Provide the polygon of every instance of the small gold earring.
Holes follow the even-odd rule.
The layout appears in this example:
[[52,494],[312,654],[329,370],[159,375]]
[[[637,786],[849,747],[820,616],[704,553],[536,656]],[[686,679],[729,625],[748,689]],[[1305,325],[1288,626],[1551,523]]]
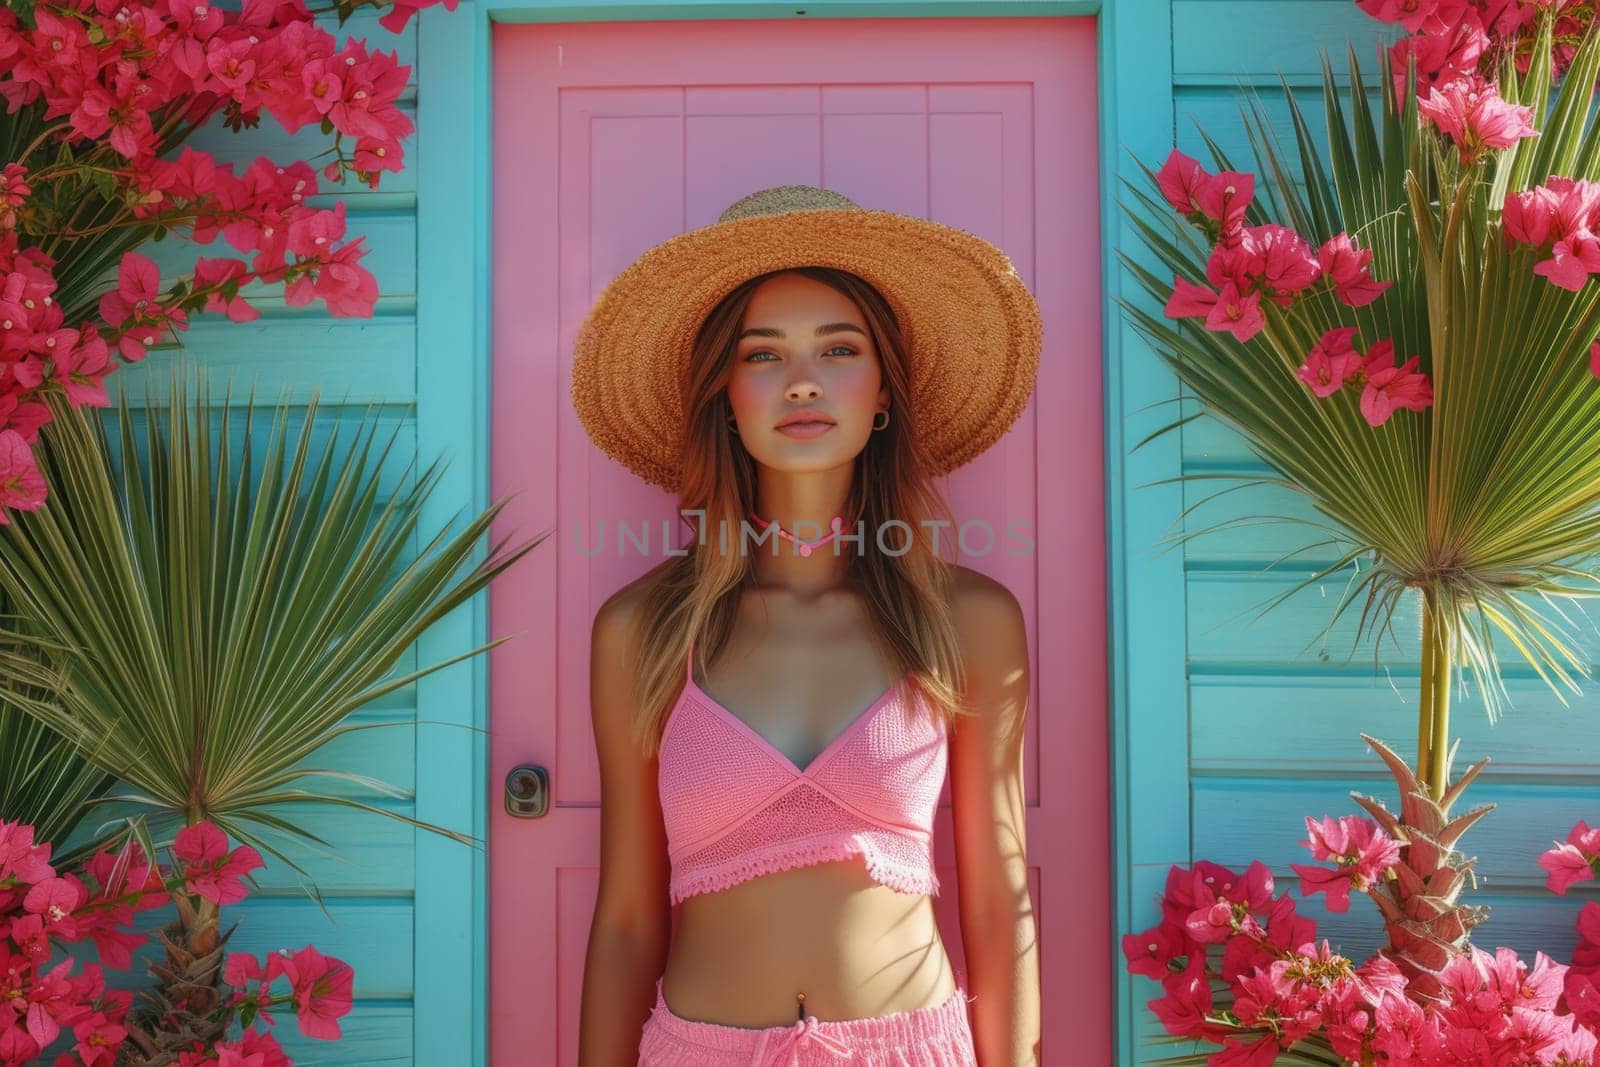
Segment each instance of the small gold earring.
[[[875,413],[873,421],[873,428],[875,431],[885,429],[889,423],[890,419],[889,411],[885,409]],[[881,426],[876,419],[880,413],[884,418]]]
[[736,435],[738,434],[736,417],[730,415],[726,421],[729,428],[730,432]]

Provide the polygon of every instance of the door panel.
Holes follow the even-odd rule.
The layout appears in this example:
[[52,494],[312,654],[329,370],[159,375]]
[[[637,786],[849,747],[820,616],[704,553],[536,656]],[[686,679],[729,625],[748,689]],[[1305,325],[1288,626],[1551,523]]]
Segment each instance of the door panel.
[[[600,603],[686,538],[671,496],[642,482],[591,445],[568,401],[571,344],[604,284],[653,243],[713,221],[731,201],[762,187],[801,181],[837,189],[862,205],[933,219],[981,235],[1005,249],[1042,305],[1046,343],[1035,398],[1003,442],[942,481],[958,523],[978,520],[959,560],[1008,584],[1026,611],[1033,676],[1026,756],[1030,882],[1042,944],[1046,1064],[1111,1062],[1109,857],[1100,296],[1094,21],[1032,18],[680,22],[499,26],[494,30],[494,284],[492,492],[520,491],[499,529],[557,529],[559,534],[491,591],[491,633],[523,635],[491,653],[490,944],[492,1062],[502,1067],[529,1062],[575,1063],[584,950],[597,880],[599,780],[587,707],[589,626]],[[936,904],[947,948],[965,985],[947,782],[937,825],[936,859],[945,891]],[[521,762],[550,771],[554,807],[541,820],[506,816],[500,783]],[[620,521],[645,547],[618,537]]]

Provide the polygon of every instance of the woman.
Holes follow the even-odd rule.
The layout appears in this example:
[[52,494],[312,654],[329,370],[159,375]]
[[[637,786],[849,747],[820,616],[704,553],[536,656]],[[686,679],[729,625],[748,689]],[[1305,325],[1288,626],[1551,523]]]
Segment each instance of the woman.
[[[955,529],[931,479],[973,458],[1005,434],[1032,394],[1042,332],[1036,304],[1000,249],[964,231],[856,205],[836,192],[786,185],[741,199],[712,224],[655,246],[613,281],[586,318],[574,352],[572,399],[591,438],[622,465],[679,496],[695,534],[680,553],[614,594],[595,616],[591,652],[592,718],[602,780],[601,874],[585,964],[579,1045],[582,1065],[783,1064],[1032,1065],[1039,1031],[1037,944],[1027,891],[1021,754],[1029,675],[1023,619],[1013,594],[976,571],[945,561]],[[948,770],[968,989],[958,985],[934,919],[931,817]]]

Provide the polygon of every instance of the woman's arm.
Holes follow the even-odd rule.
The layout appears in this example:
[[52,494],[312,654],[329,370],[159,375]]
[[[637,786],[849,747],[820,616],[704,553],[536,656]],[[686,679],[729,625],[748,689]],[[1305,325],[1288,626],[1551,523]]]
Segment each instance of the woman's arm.
[[962,567],[953,608],[966,659],[967,698],[978,717],[957,719],[950,756],[954,832],[959,883],[959,910],[977,1055],[981,1067],[1011,1067],[1037,1064],[1040,1027],[1038,944],[1027,880],[1023,778],[1023,731],[1030,681],[1024,618],[1013,594],[1002,584]]
[[667,845],[657,791],[656,759],[643,754],[629,732],[635,702],[629,665],[637,662],[636,628],[632,586],[610,598],[596,616],[592,634],[590,683],[591,715],[601,778],[601,869],[583,976],[579,1034],[579,1067],[635,1067],[642,1028],[654,1003],[654,982],[664,969],[670,938]]

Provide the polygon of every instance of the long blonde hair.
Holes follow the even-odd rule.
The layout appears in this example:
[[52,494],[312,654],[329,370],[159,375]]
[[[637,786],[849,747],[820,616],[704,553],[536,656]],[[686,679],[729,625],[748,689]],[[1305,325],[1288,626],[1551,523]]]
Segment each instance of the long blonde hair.
[[[854,274],[833,268],[801,267],[793,271],[824,283],[850,298],[862,312],[878,353],[892,413],[888,426],[872,433],[858,458],[843,514],[860,516],[866,538],[840,548],[848,561],[845,580],[863,591],[875,634],[900,675],[909,671],[933,710],[953,726],[955,717],[969,713],[959,697],[966,684],[950,604],[954,565],[936,554],[925,522],[943,520],[948,545],[954,528],[948,505],[932,482],[910,403],[910,371],[904,340],[892,309],[874,287]],[[661,731],[684,681],[685,663],[692,640],[698,665],[711,661],[731,635],[742,591],[752,584],[752,553],[720,550],[718,537],[698,537],[659,569],[641,598],[641,654],[633,684],[638,695],[634,732],[649,754],[658,753]],[[755,503],[756,465],[730,432],[726,384],[731,374],[740,324],[756,287],[780,271],[745,280],[708,313],[697,335],[684,388],[686,426],[680,508],[704,510],[701,530],[738,530]],[[884,540],[900,554],[876,552],[877,532],[892,519],[902,520]]]

